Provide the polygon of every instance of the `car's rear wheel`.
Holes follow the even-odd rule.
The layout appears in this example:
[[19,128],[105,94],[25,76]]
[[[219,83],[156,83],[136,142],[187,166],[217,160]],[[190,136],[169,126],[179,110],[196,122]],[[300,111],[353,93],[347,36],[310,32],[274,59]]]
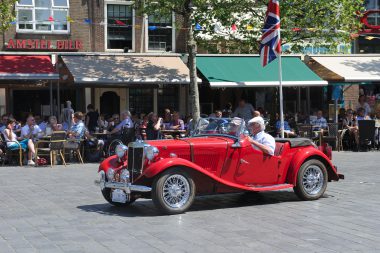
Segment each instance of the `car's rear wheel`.
[[111,189],[109,188],[103,188],[105,189],[101,190],[102,193],[104,198],[111,204],[115,206],[122,207],[128,206],[132,204],[136,201],[136,198],[132,195],[130,196],[130,200],[125,203],[120,203],[112,201],[111,193]]
[[298,197],[303,200],[315,200],[320,198],[324,193],[326,189],[328,180],[327,172],[326,167],[320,160],[312,159],[305,162],[301,167],[298,172],[296,186],[293,188]]
[[153,184],[152,191],[152,199],[156,207],[161,211],[166,214],[177,214],[182,213],[189,209],[193,202],[195,197],[195,185],[193,180],[189,174],[184,171],[180,169],[171,169],[166,171],[160,175],[156,178]]

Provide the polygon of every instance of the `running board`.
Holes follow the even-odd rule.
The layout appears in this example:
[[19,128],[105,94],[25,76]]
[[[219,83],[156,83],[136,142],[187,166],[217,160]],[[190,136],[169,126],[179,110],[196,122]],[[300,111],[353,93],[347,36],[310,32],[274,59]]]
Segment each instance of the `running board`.
[[293,188],[295,186],[291,184],[279,184],[277,185],[262,186],[258,185],[246,185],[246,187],[249,187],[251,191],[271,191],[285,189],[289,188]]

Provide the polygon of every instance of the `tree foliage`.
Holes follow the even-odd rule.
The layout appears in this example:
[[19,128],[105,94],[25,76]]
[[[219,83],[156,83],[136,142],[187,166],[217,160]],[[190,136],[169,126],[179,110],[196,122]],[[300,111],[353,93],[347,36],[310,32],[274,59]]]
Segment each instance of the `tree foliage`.
[[[171,12],[184,16],[188,15],[189,11],[188,5],[191,1],[194,8],[193,25],[198,24],[202,29],[194,32],[198,44],[204,47],[215,47],[215,43],[222,43],[226,48],[238,49],[242,52],[257,53],[268,0],[151,0],[146,0],[144,11],[151,14],[166,15]],[[293,52],[299,52],[305,46],[322,46],[334,50],[338,44],[349,43],[352,39],[350,35],[358,32],[361,26],[360,21],[360,12],[364,11],[364,0],[280,0],[282,44],[288,44]],[[236,30],[231,28],[236,25]]]
[[[177,28],[187,30],[187,41],[189,57],[188,63],[190,71],[190,100],[193,119],[197,120],[200,114],[199,105],[199,98],[196,77],[196,49],[198,45],[215,52],[216,44],[222,44],[224,48],[238,49],[240,53],[257,53],[267,6],[269,0],[140,0],[135,3],[140,11],[146,14],[158,16],[169,16],[173,12],[183,18],[183,22]],[[338,44],[350,42],[352,32],[356,34],[360,27],[360,12],[364,10],[364,0],[280,0],[282,44],[289,44],[291,52],[299,52],[305,46],[323,46],[333,50]]]
[[0,31],[4,33],[4,32],[8,30],[12,24],[10,23],[15,20],[15,16],[14,7],[17,0],[0,0]]

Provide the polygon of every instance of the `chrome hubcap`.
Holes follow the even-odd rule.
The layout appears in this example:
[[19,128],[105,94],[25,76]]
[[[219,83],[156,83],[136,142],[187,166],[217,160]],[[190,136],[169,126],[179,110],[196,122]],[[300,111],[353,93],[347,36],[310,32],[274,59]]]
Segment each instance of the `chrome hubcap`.
[[181,175],[176,174],[170,176],[165,180],[163,188],[163,199],[166,204],[172,208],[180,208],[186,204],[189,199],[190,193],[190,188],[188,180],[183,176]]
[[322,172],[321,168],[316,165],[310,165],[305,171],[303,177],[302,184],[304,189],[308,194],[313,195],[317,195],[321,190],[323,186],[324,182],[323,172]]

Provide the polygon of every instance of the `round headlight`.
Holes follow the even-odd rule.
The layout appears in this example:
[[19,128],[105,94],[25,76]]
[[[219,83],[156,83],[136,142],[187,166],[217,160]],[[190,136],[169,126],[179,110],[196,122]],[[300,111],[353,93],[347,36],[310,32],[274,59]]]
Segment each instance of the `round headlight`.
[[114,169],[110,168],[109,168],[107,172],[107,177],[108,181],[113,181],[115,173]]
[[128,149],[128,147],[124,145],[117,145],[115,149],[115,152],[118,157],[121,158],[125,155],[125,153]]
[[120,174],[120,180],[123,182],[127,182],[129,179],[130,175],[128,170],[127,169],[123,169]]
[[146,150],[146,156],[148,160],[153,160],[157,155],[158,157],[159,151],[156,147],[152,146],[147,146],[145,152]]

